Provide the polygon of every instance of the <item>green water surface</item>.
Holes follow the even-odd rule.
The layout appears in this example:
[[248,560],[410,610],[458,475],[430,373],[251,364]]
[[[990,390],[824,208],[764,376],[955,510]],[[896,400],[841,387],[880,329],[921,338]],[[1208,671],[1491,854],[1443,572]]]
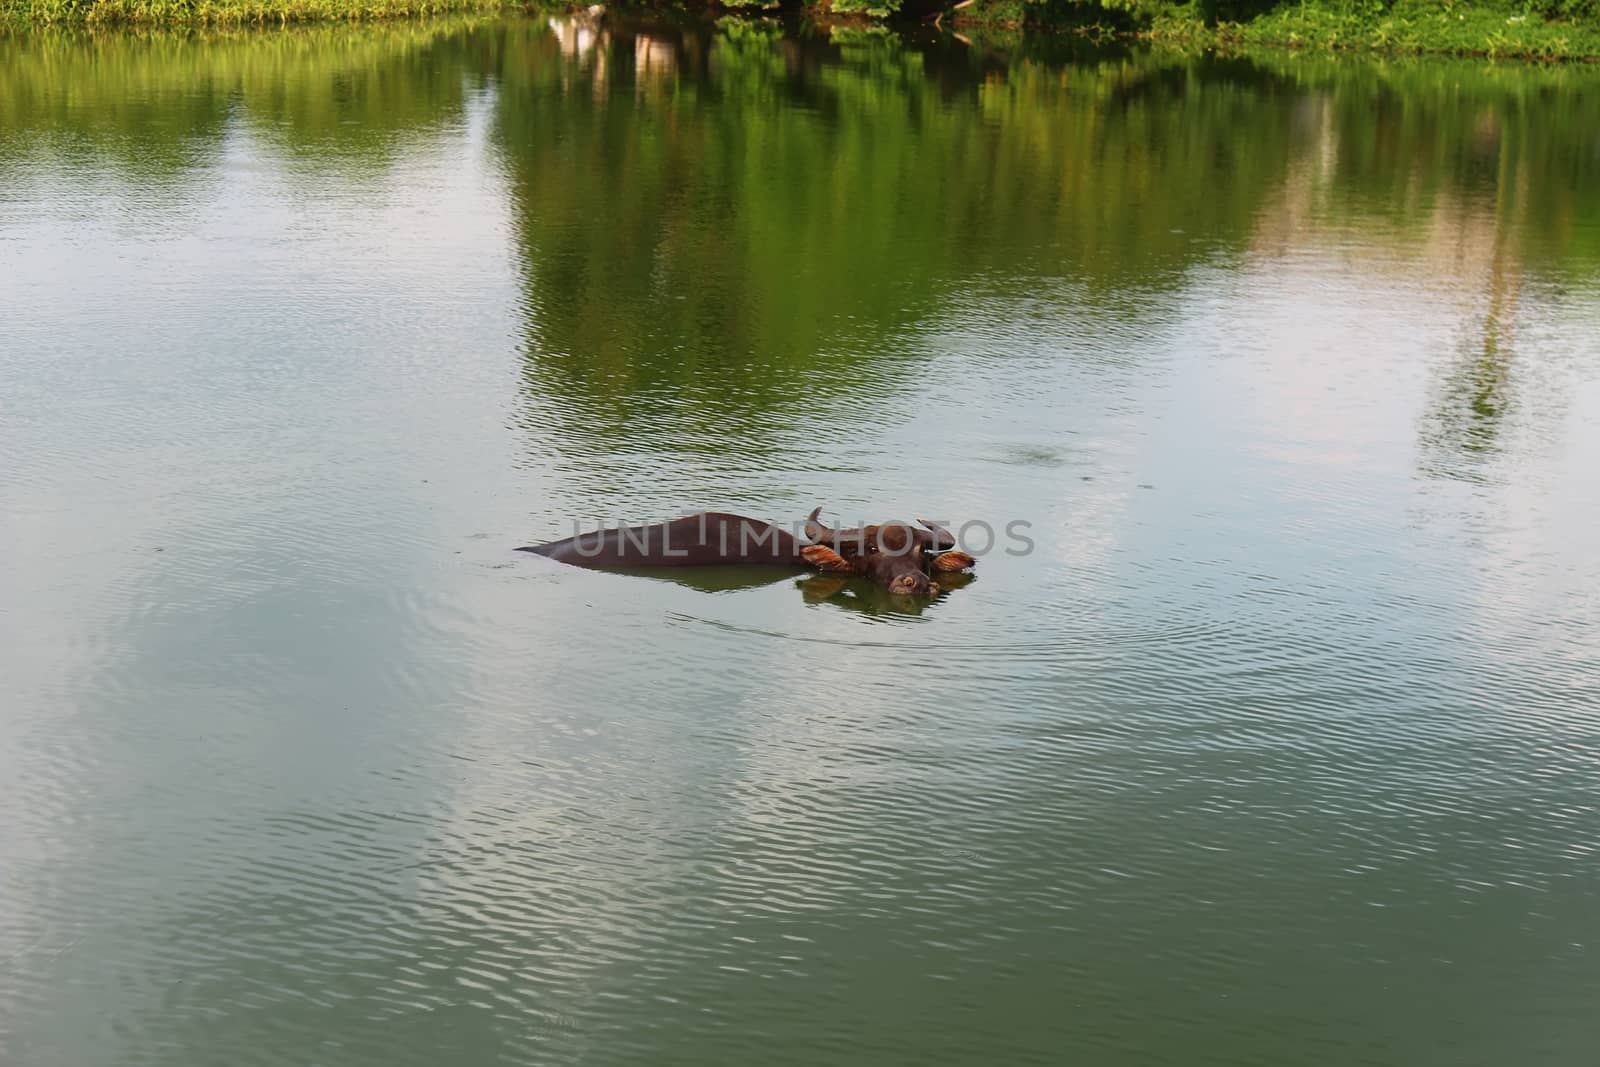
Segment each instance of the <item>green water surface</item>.
[[[1600,1028],[1600,74],[1585,69],[1181,54],[1055,41],[616,19],[423,23],[210,35],[20,33],[0,43],[0,1061],[10,1065],[370,1064],[1593,1064]],[[843,522],[924,515],[1002,532],[969,583],[923,605],[779,571],[655,577],[584,572],[510,549],[602,520],[653,521],[708,507],[791,523],[820,503]]]

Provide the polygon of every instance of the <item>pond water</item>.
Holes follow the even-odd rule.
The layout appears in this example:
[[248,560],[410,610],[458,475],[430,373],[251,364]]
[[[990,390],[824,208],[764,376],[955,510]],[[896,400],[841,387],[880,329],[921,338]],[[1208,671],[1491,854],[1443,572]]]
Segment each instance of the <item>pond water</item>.
[[[1593,1059],[1600,974],[1600,77],[1587,69],[1184,55],[992,35],[910,37],[766,25],[521,20],[193,35],[37,34],[9,38],[0,89],[0,1055],[7,1064],[617,1063],[1576,1064]],[[587,572],[510,550],[604,520],[653,521],[708,507],[791,523],[820,503],[842,521],[929,516],[1001,532],[971,582],[921,606],[763,571],[666,579]]]

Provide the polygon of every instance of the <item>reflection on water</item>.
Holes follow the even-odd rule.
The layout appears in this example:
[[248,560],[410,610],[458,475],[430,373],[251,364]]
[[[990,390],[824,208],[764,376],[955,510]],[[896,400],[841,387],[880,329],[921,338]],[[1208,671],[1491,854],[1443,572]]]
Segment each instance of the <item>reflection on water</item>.
[[676,583],[684,587],[710,593],[719,593],[765,586],[793,577],[801,572],[801,568],[779,565],[731,565],[727,566],[625,568],[612,573]]
[[892,595],[882,587],[862,579],[833,574],[817,574],[796,582],[806,601],[813,604],[825,603],[873,616],[921,616],[942,598],[970,583],[974,577],[971,573],[957,572],[939,575],[936,582],[940,590],[939,597],[932,599]]
[[1512,398],[1516,319],[1521,286],[1520,266],[1506,248],[1506,230],[1490,216],[1479,216],[1481,221],[1460,227],[1462,247],[1469,247],[1466,236],[1487,234],[1493,251],[1473,254],[1473,266],[1485,277],[1481,311],[1464,332],[1459,360],[1442,377],[1436,411],[1424,424],[1424,455],[1434,457],[1430,473],[1469,478],[1476,461],[1492,458],[1497,452],[1501,426]]
[[[8,39],[0,91],[0,767],[0,1058],[8,1063],[661,1062],[1581,1062],[1590,1052],[1600,688],[1600,498],[1592,484],[1600,447],[1600,97],[1590,70],[1179,55],[999,36],[912,37],[756,23],[604,18],[429,23],[221,35],[30,34]],[[841,515],[1028,521],[1031,552],[986,554],[972,583],[909,605],[861,583],[785,570],[604,575],[509,551],[599,521],[649,522],[712,507],[790,522],[820,503]]]

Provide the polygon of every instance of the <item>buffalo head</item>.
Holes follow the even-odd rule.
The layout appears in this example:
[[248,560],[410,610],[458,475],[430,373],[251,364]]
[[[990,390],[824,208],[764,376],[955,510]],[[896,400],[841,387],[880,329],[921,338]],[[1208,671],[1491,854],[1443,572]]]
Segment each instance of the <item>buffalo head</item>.
[[913,596],[935,596],[940,590],[932,574],[970,569],[975,562],[971,556],[956,549],[956,538],[937,524],[918,518],[919,527],[899,521],[835,531],[819,522],[820,506],[806,519],[805,534],[812,544],[800,550],[803,560],[823,571],[856,574],[867,578],[894,594]]

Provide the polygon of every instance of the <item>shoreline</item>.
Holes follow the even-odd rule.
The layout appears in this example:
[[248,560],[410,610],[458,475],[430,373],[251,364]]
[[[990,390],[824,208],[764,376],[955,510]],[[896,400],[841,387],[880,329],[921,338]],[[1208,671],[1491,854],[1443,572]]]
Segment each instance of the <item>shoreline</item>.
[[[965,27],[1009,30],[1020,34],[1147,42],[1169,46],[1220,50],[1263,49],[1297,53],[1422,57],[1429,56],[1542,63],[1600,63],[1600,20],[1548,21],[1530,13],[1456,6],[1449,0],[1398,1],[1392,8],[1359,14],[1316,6],[1277,7],[1244,21],[1202,22],[1190,7],[1167,9],[1144,18],[1116,9],[1052,0],[969,0],[919,18],[881,8],[809,7],[802,12],[817,23],[850,26],[934,25],[950,33]],[[0,0],[0,31],[42,27],[150,28],[159,27],[251,27],[430,19],[443,16],[581,13],[583,6],[526,0],[89,0]],[[777,11],[748,6],[669,2],[617,9],[629,15],[684,13],[721,17],[769,17]]]

